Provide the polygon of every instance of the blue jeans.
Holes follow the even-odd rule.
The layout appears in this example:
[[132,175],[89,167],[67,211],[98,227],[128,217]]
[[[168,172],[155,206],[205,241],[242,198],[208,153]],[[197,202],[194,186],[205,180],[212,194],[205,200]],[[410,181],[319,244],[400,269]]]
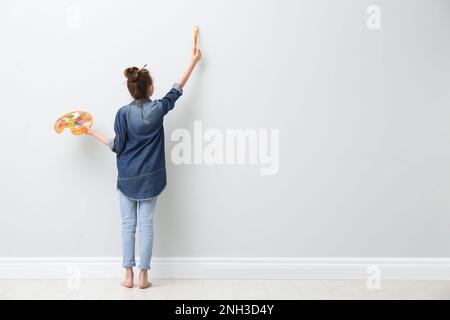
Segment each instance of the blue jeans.
[[137,222],[139,223],[140,241],[140,269],[149,270],[152,254],[154,233],[153,232],[153,221],[156,203],[156,197],[146,200],[137,201],[126,197],[119,189],[120,199],[120,204],[122,223],[123,262],[123,268],[130,268],[136,266],[135,257],[135,239]]

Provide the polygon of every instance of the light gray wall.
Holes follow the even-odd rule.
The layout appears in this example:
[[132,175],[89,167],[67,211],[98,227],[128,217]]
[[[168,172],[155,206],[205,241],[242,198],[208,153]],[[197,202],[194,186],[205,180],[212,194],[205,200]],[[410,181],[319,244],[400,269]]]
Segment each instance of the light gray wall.
[[[3,1],[0,16],[1,153],[0,256],[120,256],[120,225],[114,154],[90,138],[56,134],[51,127],[58,116],[79,107],[93,113],[97,130],[112,136],[115,111],[130,100],[121,73],[126,66],[148,64],[156,80],[156,96],[162,96],[178,78],[186,65],[191,49],[193,24],[200,24],[204,59],[185,90],[184,95],[166,121],[167,152],[169,185],[157,202],[155,256],[290,256],[294,257],[383,256],[449,256],[450,242],[450,2],[445,0],[424,1],[302,1],[294,0],[272,1],[251,0],[239,1],[176,0],[166,1]],[[257,166],[209,166],[205,165],[175,166],[170,162],[171,134],[177,127],[192,130],[194,120],[202,120],[207,128],[271,128],[280,129],[280,172],[274,176],[261,176]],[[375,3],[382,9],[382,30],[368,30],[366,8]],[[81,22],[79,31],[66,28],[69,5],[80,5]]]

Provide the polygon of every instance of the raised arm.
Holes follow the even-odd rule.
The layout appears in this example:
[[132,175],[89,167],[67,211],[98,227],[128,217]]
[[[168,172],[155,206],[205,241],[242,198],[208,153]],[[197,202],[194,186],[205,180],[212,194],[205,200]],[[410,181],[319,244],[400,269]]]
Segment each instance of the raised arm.
[[202,56],[200,49],[197,47],[196,46],[193,50],[192,55],[188,68],[184,73],[178,83],[179,83],[182,88],[184,87],[190,76],[195,67],[200,60]]
[[201,58],[201,52],[198,48],[194,48],[190,62],[188,68],[184,73],[179,81],[175,83],[171,90],[161,99],[159,101],[161,107],[164,115],[174,108],[175,104],[178,99],[183,93],[183,88],[188,80],[197,63],[198,63]]

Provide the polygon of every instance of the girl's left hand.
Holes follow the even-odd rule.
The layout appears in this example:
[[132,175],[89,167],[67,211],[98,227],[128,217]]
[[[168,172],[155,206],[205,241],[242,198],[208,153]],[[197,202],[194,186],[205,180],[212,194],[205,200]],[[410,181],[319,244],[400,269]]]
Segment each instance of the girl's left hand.
[[87,133],[87,135],[91,135],[91,137],[94,133],[94,131],[91,127],[87,127],[86,135]]

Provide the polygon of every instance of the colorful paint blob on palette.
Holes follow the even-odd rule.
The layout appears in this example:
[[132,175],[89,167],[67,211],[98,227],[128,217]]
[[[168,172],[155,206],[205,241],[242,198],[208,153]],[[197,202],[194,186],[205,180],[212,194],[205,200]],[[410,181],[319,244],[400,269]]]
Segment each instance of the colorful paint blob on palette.
[[57,133],[62,133],[64,129],[69,128],[73,135],[81,135],[86,133],[88,129],[92,126],[93,122],[92,116],[88,112],[80,111],[75,111],[68,113],[58,119],[55,124],[54,128]]

